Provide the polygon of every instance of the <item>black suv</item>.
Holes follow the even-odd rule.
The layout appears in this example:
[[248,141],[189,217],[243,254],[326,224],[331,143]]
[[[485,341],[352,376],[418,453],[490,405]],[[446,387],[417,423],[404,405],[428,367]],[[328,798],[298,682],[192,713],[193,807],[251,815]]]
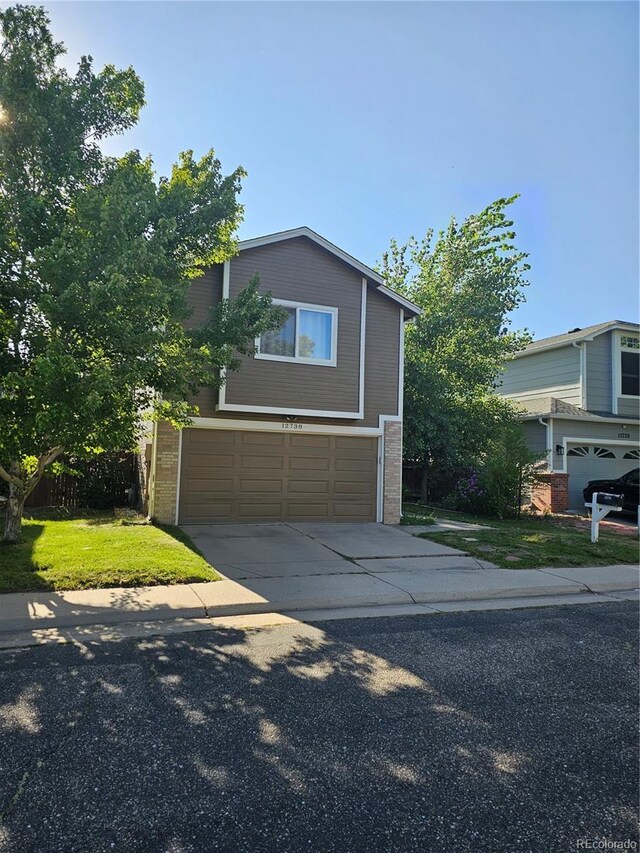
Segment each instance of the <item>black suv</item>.
[[622,494],[624,498],[623,509],[637,514],[640,498],[639,488],[640,478],[640,468],[636,468],[616,479],[605,480],[605,479],[589,481],[583,491],[584,501],[591,503],[593,492],[603,492],[613,494]]

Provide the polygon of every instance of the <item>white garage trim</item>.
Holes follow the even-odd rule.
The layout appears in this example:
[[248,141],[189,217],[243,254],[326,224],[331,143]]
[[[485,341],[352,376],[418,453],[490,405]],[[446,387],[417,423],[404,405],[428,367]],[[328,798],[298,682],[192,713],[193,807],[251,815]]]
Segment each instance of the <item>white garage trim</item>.
[[191,421],[191,427],[205,429],[260,431],[302,433],[347,435],[362,436],[378,436],[382,434],[383,426],[375,427],[351,427],[339,425],[312,423],[297,423],[295,428],[292,422],[284,421],[264,421],[221,418],[193,417]]
[[567,444],[594,445],[606,446],[611,445],[625,447],[638,448],[638,441],[616,440],[610,440],[603,438],[599,438],[563,437],[563,464],[562,473],[568,473],[567,468]]
[[[386,421],[402,421],[397,415],[390,416],[379,416],[379,427],[348,427],[337,425],[309,423],[302,424],[301,433],[355,436],[365,436],[378,437],[378,459],[376,485],[376,520],[381,523],[383,516],[384,492],[384,425]],[[193,417],[191,421],[191,428],[204,429],[280,432],[284,430],[292,433],[297,432],[287,422],[273,421],[256,421],[221,418],[213,418]],[[179,510],[182,450],[182,433],[181,431],[178,458],[178,479],[176,503],[176,520]]]

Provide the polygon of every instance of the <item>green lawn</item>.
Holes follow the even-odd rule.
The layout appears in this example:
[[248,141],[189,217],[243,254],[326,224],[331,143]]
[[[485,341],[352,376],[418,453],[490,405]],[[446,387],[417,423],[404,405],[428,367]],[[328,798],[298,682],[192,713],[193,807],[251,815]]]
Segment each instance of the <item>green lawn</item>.
[[409,523],[422,524],[420,516],[455,519],[488,525],[495,529],[483,531],[471,530],[458,533],[424,532],[420,537],[464,550],[475,556],[505,568],[563,567],[638,563],[639,547],[638,538],[600,531],[599,543],[591,544],[589,530],[576,529],[569,523],[547,517],[526,517],[519,520],[499,520],[477,517],[409,504],[404,508]]
[[20,545],[0,545],[0,592],[11,592],[41,590],[64,590],[170,584],[217,580],[219,576],[197,551],[186,535],[177,528],[155,526],[130,513],[124,518],[116,518],[113,513],[73,512],[72,516],[47,517],[41,512],[23,522],[23,541]]

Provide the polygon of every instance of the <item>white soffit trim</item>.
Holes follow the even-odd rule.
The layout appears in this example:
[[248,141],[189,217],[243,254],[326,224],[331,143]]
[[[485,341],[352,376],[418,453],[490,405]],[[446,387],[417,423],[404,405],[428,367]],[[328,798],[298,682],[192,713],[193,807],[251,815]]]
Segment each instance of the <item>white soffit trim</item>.
[[194,417],[190,420],[192,428],[209,429],[278,432],[282,431],[317,434],[367,436],[380,436],[382,431],[381,427],[353,427],[329,424],[305,423],[298,426],[288,422],[248,420],[239,419]]
[[216,409],[219,411],[238,412],[242,412],[246,414],[255,413],[302,416],[319,417],[338,418],[354,420],[359,420],[363,418],[363,412],[326,411],[313,409],[273,407],[254,405],[219,403]]

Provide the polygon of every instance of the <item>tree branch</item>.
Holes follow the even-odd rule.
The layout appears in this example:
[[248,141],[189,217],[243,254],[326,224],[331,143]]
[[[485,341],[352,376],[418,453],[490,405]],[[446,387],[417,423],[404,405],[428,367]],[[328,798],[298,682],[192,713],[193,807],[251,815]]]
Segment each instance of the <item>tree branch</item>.
[[14,476],[8,473],[4,467],[0,464],[0,478],[11,484],[15,484],[20,482],[20,478]]

